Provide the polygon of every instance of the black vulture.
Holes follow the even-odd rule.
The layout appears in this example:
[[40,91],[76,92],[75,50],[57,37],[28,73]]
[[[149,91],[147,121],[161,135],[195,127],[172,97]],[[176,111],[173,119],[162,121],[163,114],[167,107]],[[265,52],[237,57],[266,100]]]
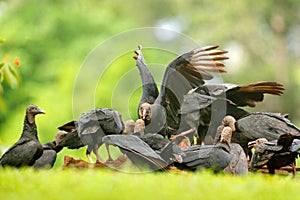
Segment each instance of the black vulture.
[[[159,94],[154,103],[144,103],[139,106],[139,117],[145,121],[146,128],[145,129],[145,133],[158,133],[170,137],[170,132],[175,132],[178,130],[180,122],[180,116],[179,111],[185,94],[186,94],[192,89],[204,84],[204,80],[209,80],[214,77],[206,72],[213,72],[222,73],[226,72],[224,69],[224,65],[222,61],[228,59],[228,57],[222,55],[228,52],[221,50],[217,50],[218,46],[207,46],[202,48],[197,48],[178,57],[169,64],[165,70],[163,77]],[[138,63],[145,63],[141,54],[141,49],[135,52],[138,55],[134,57],[137,61],[137,65],[141,65]],[[147,65],[143,65],[145,69]]]
[[213,145],[197,145],[191,146],[181,151],[184,152],[179,156],[183,159],[181,163],[175,163],[175,166],[182,169],[197,170],[205,168],[211,168],[216,172],[223,171],[229,164],[231,162],[232,156],[230,153],[230,143],[232,135],[232,131],[230,127],[223,128],[219,144]]
[[117,146],[120,150],[122,153],[126,154],[133,164],[141,170],[159,170],[164,169],[167,165],[166,161],[146,143],[137,136],[135,135],[108,135],[104,137],[103,136],[103,141],[105,144]]
[[217,131],[215,137],[214,143],[217,144],[220,140],[221,134],[224,127],[230,127],[233,132],[236,130],[235,127],[235,122],[236,122],[235,118],[229,115],[228,115],[224,117],[222,121],[220,126],[217,129]]
[[11,147],[4,153],[0,159],[0,165],[3,166],[19,167],[26,166],[32,166],[35,162],[43,153],[43,148],[38,138],[37,127],[35,121],[35,116],[38,114],[45,114],[45,111],[44,111],[35,105],[29,105],[26,110],[26,113],[23,127],[23,131],[19,140]]
[[[251,159],[250,166],[250,171],[256,171],[262,167],[262,166],[267,165],[270,174],[275,174],[275,169],[279,169],[279,168],[284,166],[291,165],[295,166],[295,160],[300,152],[298,146],[299,148],[300,140],[299,142],[300,137],[289,133],[285,133],[287,134],[283,134],[276,140],[268,142],[264,142],[257,144],[259,142],[263,141],[263,140],[251,142],[249,145],[251,147],[256,145],[255,150]],[[296,139],[299,139],[295,142],[292,142]],[[295,174],[295,169],[294,172]]]
[[[230,142],[230,153],[232,156],[231,160],[229,164],[224,170],[225,173],[229,173],[235,175],[243,175],[247,174],[248,170],[248,161],[245,153],[243,149],[239,144]],[[220,140],[223,129],[226,127],[230,128],[234,133],[235,129],[235,124],[236,120],[232,116],[228,115],[223,118],[223,119],[220,126],[217,129],[217,131],[215,137],[214,143],[217,144]]]
[[33,165],[34,168],[52,168],[55,163],[57,155],[63,148],[64,147],[61,147],[57,146],[55,141],[51,141],[53,142],[49,142],[42,145],[43,149],[43,153],[39,159],[37,159]]
[[[244,106],[255,107],[255,103],[263,101],[264,97],[264,94],[281,95],[284,90],[283,85],[276,82],[270,81],[259,81],[257,82],[251,83],[243,85],[227,84],[209,85],[209,84],[200,86],[196,89],[190,94],[191,98],[187,98],[187,101],[192,98],[198,98],[203,99],[203,95],[207,95],[213,97],[214,99],[210,105],[204,108],[199,109],[199,123],[198,134],[200,138],[198,143],[203,142],[210,145],[213,141],[214,135],[224,116],[229,115],[233,116],[237,120],[249,113],[241,108],[239,108]],[[201,101],[199,105],[203,104]]]
[[[98,148],[103,144],[102,139],[105,135],[116,134],[122,134],[124,128],[124,124],[122,120],[121,115],[119,112],[112,109],[106,108],[95,108],[88,112],[81,114],[79,120],[70,122],[58,128],[59,130],[72,131],[76,130],[81,141],[85,147],[87,144],[87,149],[86,153],[87,157],[92,164],[93,160],[90,154],[93,151],[98,161],[103,161],[98,152]],[[109,150],[109,146],[107,144],[106,147],[108,154],[108,160],[112,160]]]
[[269,141],[278,139],[281,135],[289,133],[295,136],[300,136],[300,130],[286,118],[286,116],[279,113],[261,112],[254,112],[247,115],[237,120],[235,124],[236,130],[233,135],[232,142],[240,144],[243,148],[246,154],[251,158],[251,152],[248,147],[248,142],[253,141],[259,138],[265,138]]

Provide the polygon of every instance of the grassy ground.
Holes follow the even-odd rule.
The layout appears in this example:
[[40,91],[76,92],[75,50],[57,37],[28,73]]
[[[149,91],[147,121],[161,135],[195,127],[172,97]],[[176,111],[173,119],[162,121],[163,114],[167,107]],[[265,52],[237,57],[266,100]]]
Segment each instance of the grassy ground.
[[244,199],[250,199],[254,200],[263,199],[300,199],[299,191],[300,185],[300,174],[294,178],[290,175],[276,175],[272,176],[264,174],[251,174],[241,177],[235,177],[230,175],[218,174],[213,174],[208,171],[196,173],[186,173],[166,172],[146,173],[138,174],[117,172],[109,170],[97,169],[84,169],[86,170],[71,169],[63,170],[59,169],[43,170],[35,171],[31,169],[0,169],[0,199],[7,199],[11,200],[18,199],[49,199],[53,200],[66,199],[120,199],[124,200],[129,199],[196,199]]

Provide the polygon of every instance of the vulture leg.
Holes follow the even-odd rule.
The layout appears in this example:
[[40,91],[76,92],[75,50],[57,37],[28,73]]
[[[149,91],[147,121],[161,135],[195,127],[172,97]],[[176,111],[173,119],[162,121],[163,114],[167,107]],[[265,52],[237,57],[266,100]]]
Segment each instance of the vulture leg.
[[94,162],[91,156],[92,146],[88,145],[86,152],[86,155],[90,163],[94,163]]
[[296,169],[295,162],[294,160],[292,163],[292,168],[293,172],[292,170],[293,174],[293,177],[295,177],[296,173]]
[[267,166],[268,168],[269,174],[274,175],[275,173],[275,169],[272,167]]
[[100,156],[98,152],[98,148],[99,148],[98,144],[96,144],[93,149],[94,154],[95,154],[98,161],[100,162],[104,162],[102,158]]
[[112,157],[111,157],[109,149],[109,145],[107,144],[105,144],[108,155],[108,160],[106,161],[113,161]]
[[201,137],[197,136],[196,137],[196,144],[195,144],[194,140],[192,145],[202,145],[202,141]]

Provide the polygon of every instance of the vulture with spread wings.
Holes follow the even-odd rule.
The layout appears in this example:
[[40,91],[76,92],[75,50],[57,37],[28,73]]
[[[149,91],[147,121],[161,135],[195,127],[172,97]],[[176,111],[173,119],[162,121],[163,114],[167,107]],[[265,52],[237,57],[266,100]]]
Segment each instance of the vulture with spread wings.
[[192,127],[198,127],[199,145],[202,141],[207,144],[212,144],[217,128],[221,123],[222,119],[227,115],[231,115],[237,120],[249,114],[245,109],[239,108],[246,106],[255,107],[256,103],[263,101],[265,94],[280,95],[284,92],[284,88],[282,84],[272,81],[260,81],[241,85],[231,84],[203,85],[198,87],[192,92],[186,95],[185,96],[183,105],[181,109],[182,118],[187,118]]
[[[139,107],[139,117],[145,121],[146,126],[145,133],[159,133],[165,136],[167,134],[173,130],[177,130],[180,123],[180,116],[179,111],[185,94],[186,94],[192,89],[204,84],[204,80],[212,80],[213,76],[207,72],[225,73],[223,61],[229,58],[223,55],[228,52],[223,50],[217,50],[218,46],[205,46],[207,47],[197,48],[181,55],[172,61],[165,70],[163,77],[159,94],[153,103],[145,102],[146,103],[140,102]],[[142,55],[141,48],[140,48],[134,52],[138,55],[134,57],[136,60],[137,66],[146,65]]]

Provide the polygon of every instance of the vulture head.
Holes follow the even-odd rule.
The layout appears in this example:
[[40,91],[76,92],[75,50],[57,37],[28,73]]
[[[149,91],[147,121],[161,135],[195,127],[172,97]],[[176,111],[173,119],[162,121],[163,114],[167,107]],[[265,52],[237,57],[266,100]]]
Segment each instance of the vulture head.
[[269,141],[265,138],[259,138],[255,140],[248,143],[248,148],[254,148],[252,147],[256,148],[259,144],[261,144]]
[[28,106],[27,107],[26,112],[26,116],[29,122],[29,123],[33,124],[35,121],[35,116],[38,114],[46,114],[46,112],[35,105],[31,104]]
[[225,126],[229,126],[233,132],[236,130],[235,126],[235,122],[236,122],[235,118],[229,115],[228,115],[224,117],[222,121],[222,124]]
[[151,105],[148,103],[144,103],[140,106],[139,111],[139,118],[145,121],[145,122],[149,122],[151,119],[152,114],[151,109]]

